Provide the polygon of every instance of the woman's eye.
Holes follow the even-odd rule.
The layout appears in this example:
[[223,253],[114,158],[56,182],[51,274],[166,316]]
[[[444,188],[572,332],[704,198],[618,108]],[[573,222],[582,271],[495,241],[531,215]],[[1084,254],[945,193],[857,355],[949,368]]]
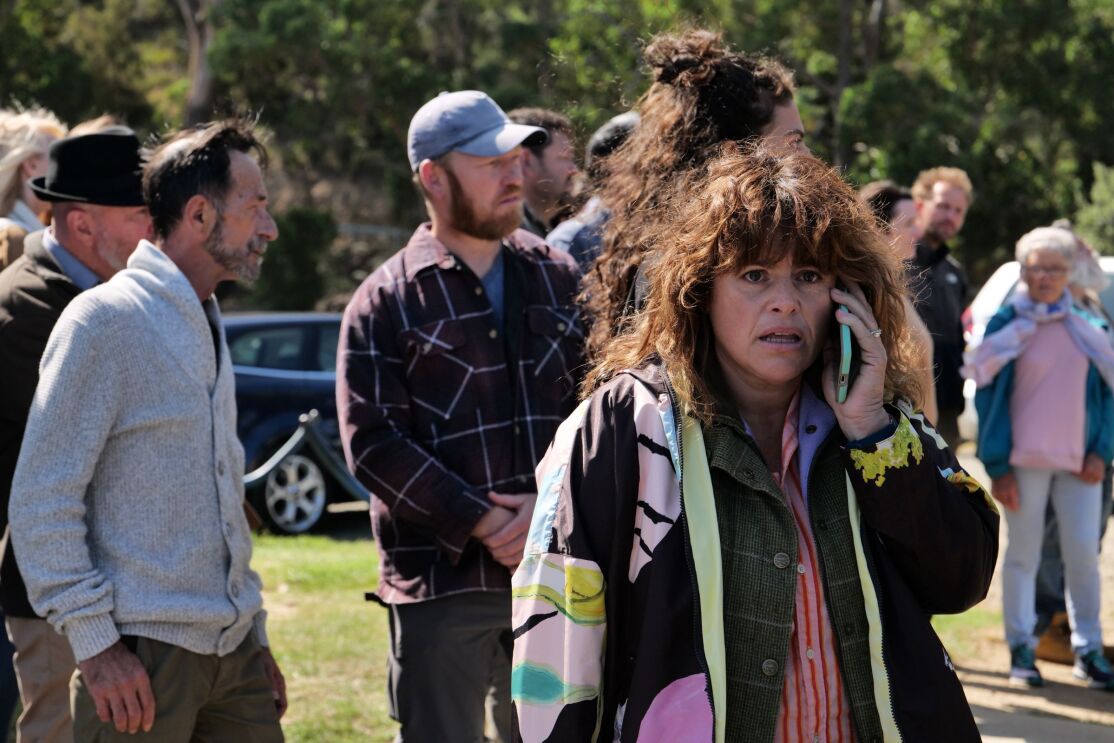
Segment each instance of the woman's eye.
[[798,273],[798,280],[807,283],[815,283],[821,280],[820,272],[809,270]]
[[760,270],[755,269],[744,272],[742,276],[745,281],[752,283],[759,283],[764,277],[764,272]]

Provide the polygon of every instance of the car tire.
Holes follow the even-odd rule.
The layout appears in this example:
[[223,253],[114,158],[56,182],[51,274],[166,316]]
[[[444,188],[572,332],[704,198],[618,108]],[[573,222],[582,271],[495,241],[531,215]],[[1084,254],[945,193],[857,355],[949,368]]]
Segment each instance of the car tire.
[[253,505],[270,531],[280,535],[295,535],[309,532],[320,523],[325,514],[328,501],[328,478],[321,466],[311,457],[300,453],[287,455],[268,475],[262,486],[256,489],[253,499]]

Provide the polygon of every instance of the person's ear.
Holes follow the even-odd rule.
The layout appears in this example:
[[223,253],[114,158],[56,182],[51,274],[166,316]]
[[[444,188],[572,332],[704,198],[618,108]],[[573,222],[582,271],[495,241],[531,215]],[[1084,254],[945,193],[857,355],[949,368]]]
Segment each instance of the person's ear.
[[92,216],[82,208],[70,208],[65,215],[65,222],[70,238],[87,247],[92,247],[96,239],[96,230]]
[[449,191],[447,177],[444,168],[429,158],[419,163],[418,175],[424,190],[428,195],[440,201],[446,199]]
[[218,217],[218,213],[211,201],[202,194],[196,194],[187,201],[183,211],[183,224],[191,233],[206,239],[215,227]]

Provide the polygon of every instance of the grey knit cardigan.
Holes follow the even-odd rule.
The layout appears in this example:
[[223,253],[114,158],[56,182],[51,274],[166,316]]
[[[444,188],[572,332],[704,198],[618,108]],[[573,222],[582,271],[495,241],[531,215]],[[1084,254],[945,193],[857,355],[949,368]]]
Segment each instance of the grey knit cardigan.
[[215,299],[202,303],[179,268],[155,246],[143,240],[122,272],[106,283],[81,294],[63,312],[49,340],[13,484],[10,509],[13,542],[33,607],[69,640],[79,661],[106,650],[123,634],[145,636],[203,654],[225,655],[235,650],[253,627],[266,646],[260,577],[249,567],[252,541],[242,508],[243,450],[237,438],[233,372],[224,335],[221,330],[219,368],[210,323],[221,327]]

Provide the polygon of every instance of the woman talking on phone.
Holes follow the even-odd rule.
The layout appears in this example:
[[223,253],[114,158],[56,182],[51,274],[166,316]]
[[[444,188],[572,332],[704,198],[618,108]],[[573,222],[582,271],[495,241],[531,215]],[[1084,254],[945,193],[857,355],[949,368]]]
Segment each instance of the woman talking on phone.
[[[904,334],[901,268],[869,212],[834,171],[807,155],[742,154],[730,144],[703,180],[673,206],[677,214],[660,236],[645,308],[636,325],[613,341],[586,383],[595,390],[563,424],[537,473],[539,495],[524,559],[514,577],[512,693],[520,737],[526,741],[756,741],[978,741],[978,733],[950,659],[928,624],[931,613],[960,612],[984,597],[996,561],[998,517],[990,500],[915,408],[920,392]],[[849,383],[839,390],[840,346],[854,354]]]

